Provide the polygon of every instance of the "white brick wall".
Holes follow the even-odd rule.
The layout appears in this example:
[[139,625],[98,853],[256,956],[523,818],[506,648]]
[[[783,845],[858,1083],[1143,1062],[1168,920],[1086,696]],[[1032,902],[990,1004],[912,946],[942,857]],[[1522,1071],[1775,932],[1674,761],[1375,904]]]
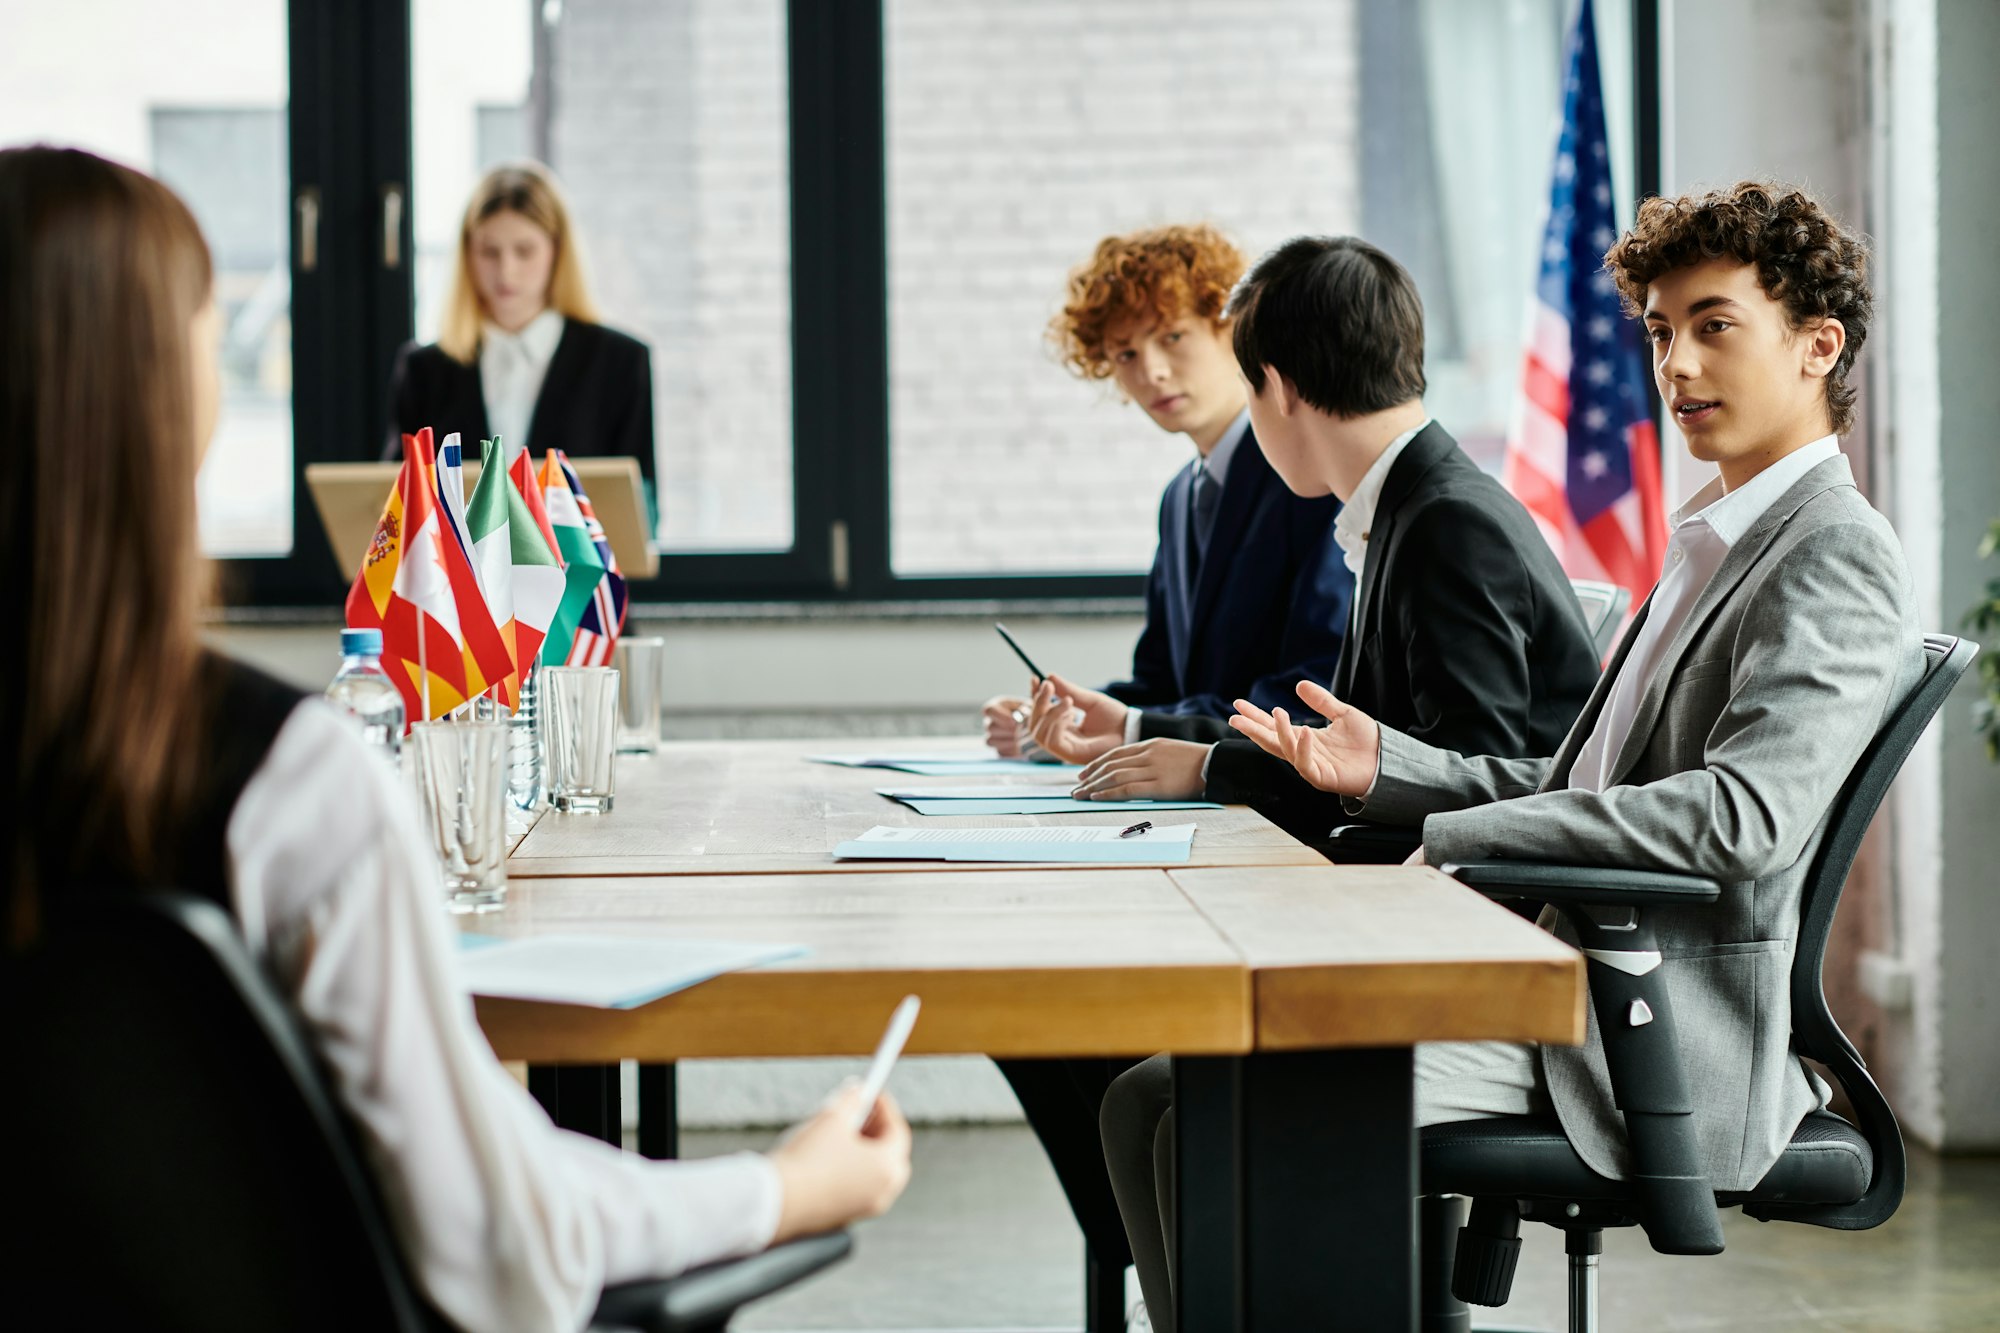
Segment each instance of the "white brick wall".
[[606,318],[652,343],[662,500],[668,541],[675,547],[783,548],[791,542],[791,429],[787,155],[783,6],[777,0],[568,0],[554,44],[555,96],[550,152],[573,197],[589,242]]
[[1078,382],[1053,361],[1042,331],[1062,299],[1064,276],[1106,233],[1172,221],[1214,220],[1253,256],[1298,231],[1351,231],[1357,219],[1352,0],[1275,0],[1225,5],[1199,0],[1012,0],[889,0],[885,14],[888,85],[894,562],[899,572],[1140,569],[1152,556],[1159,489],[1190,452],[1104,385]]
[[[1075,382],[1047,353],[1041,332],[1060,300],[1064,275],[1107,232],[1174,220],[1213,219],[1253,254],[1299,231],[1352,230],[1357,220],[1352,0],[1269,0],[1227,5],[1199,0],[890,0],[887,7],[894,560],[901,572],[1132,569],[1151,558],[1158,490],[1189,453],[1104,386]],[[674,546],[785,546],[790,538],[790,373],[783,11],[779,0],[568,0],[557,36],[552,155],[576,202],[609,318],[653,342],[667,537]]]

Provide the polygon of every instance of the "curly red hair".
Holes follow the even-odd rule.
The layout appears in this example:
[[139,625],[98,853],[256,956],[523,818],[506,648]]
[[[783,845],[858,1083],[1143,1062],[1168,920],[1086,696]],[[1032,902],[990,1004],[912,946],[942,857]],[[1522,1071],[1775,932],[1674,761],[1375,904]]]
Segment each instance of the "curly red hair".
[[1082,379],[1106,379],[1114,370],[1104,347],[1108,327],[1133,317],[1165,323],[1192,314],[1221,329],[1228,296],[1248,265],[1244,254],[1214,226],[1205,223],[1160,227],[1104,238],[1090,259],[1069,274],[1066,304],[1049,325],[1048,337],[1063,364]]
[[1866,339],[1872,312],[1866,241],[1846,228],[1806,192],[1783,184],[1743,181],[1727,189],[1672,199],[1650,198],[1641,204],[1635,224],[1605,255],[1605,269],[1616,283],[1626,310],[1636,318],[1642,313],[1649,285],[1663,274],[1712,259],[1729,258],[1755,267],[1761,289],[1784,308],[1795,330],[1830,316],[1840,321],[1845,331],[1845,347],[1824,383],[1832,428],[1843,435],[1852,425],[1856,390],[1846,379]]

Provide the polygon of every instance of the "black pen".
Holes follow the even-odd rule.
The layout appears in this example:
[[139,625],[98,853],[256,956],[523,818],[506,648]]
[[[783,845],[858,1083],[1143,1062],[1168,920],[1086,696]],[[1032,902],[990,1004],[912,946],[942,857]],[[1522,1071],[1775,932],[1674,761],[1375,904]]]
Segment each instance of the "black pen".
[[994,628],[1013,651],[1027,667],[1037,682],[1045,679],[1045,674],[1037,667],[1011,635],[1003,624],[995,622]]
[[1122,830],[1118,836],[1122,839],[1140,834],[1152,828],[1151,821],[1141,821]]

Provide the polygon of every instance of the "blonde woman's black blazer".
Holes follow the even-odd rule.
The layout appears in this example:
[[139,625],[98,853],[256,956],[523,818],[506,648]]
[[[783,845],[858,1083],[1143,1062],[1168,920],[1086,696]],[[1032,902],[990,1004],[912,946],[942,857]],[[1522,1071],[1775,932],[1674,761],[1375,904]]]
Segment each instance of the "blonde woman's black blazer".
[[[538,452],[554,446],[575,457],[632,456],[649,482],[654,478],[653,399],[649,349],[638,339],[601,325],[567,319],[532,414],[528,440],[518,442]],[[382,458],[397,462],[402,456],[401,436],[429,425],[438,439],[457,431],[469,457],[477,457],[478,442],[490,434],[478,364],[460,364],[436,346],[411,343],[398,354],[391,382],[391,411]]]

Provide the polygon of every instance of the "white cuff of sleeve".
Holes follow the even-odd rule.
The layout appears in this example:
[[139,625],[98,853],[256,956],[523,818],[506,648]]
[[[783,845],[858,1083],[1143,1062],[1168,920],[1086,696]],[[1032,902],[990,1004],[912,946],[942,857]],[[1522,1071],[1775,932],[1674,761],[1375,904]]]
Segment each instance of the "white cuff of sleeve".
[[1140,738],[1140,730],[1142,710],[1138,708],[1128,708],[1124,726],[1124,743],[1129,744],[1136,743]]
[[1209,779],[1209,769],[1216,751],[1216,746],[1212,744],[1206,748],[1200,772],[1204,793]]

